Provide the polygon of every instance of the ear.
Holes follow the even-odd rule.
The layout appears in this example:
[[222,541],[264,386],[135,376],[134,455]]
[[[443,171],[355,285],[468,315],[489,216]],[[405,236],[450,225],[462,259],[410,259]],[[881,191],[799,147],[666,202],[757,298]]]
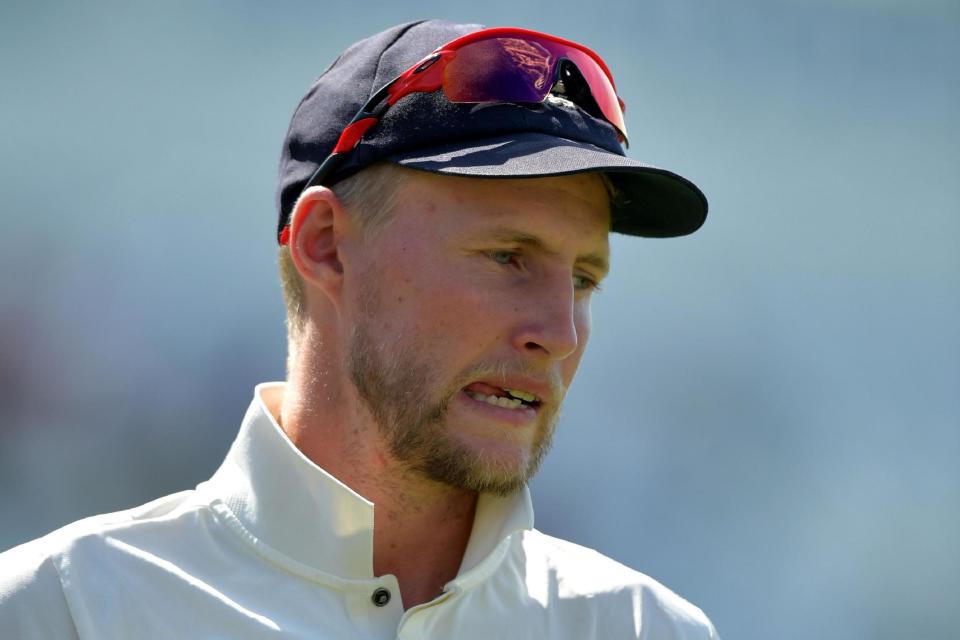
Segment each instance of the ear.
[[336,195],[328,187],[316,186],[307,190],[300,196],[291,215],[289,243],[291,258],[304,282],[322,290],[334,305],[338,306],[343,279],[343,240],[353,232],[352,222]]

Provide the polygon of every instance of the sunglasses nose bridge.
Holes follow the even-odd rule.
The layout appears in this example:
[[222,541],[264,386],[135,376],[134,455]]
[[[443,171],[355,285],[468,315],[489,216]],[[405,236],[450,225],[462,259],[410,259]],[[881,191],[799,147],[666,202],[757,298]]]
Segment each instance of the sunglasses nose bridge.
[[576,63],[568,58],[562,57],[557,61],[549,93],[564,97],[582,108],[593,116],[601,118],[605,117],[588,83]]
[[552,81],[551,92],[559,85],[560,90],[570,92],[567,86],[571,80],[576,84],[575,74],[579,77],[582,86],[589,90],[575,62],[566,57],[561,57],[556,60]]
[[576,61],[562,55],[557,62],[554,84],[550,91],[554,93],[558,83],[562,88],[562,92],[557,94],[567,98],[586,111],[591,115],[607,121],[616,128],[621,139],[625,146],[630,147],[625,131],[622,127],[622,114],[625,108],[623,100],[616,94],[611,85],[610,89],[620,109],[620,119],[615,119],[613,114],[606,114],[594,90]]

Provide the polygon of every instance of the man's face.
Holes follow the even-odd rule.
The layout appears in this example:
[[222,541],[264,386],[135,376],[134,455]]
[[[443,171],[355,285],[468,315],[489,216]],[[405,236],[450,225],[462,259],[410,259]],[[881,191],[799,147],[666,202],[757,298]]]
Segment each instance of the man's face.
[[593,287],[606,275],[608,258],[609,198],[600,177],[591,175],[505,180],[471,179],[412,172],[400,188],[389,225],[364,244],[362,255],[354,258],[360,267],[348,272],[344,290],[353,294],[348,370],[361,398],[376,421],[390,454],[409,469],[432,479],[467,490],[509,494],[523,486],[534,473],[549,447],[563,397],[579,365],[590,332],[590,300]]

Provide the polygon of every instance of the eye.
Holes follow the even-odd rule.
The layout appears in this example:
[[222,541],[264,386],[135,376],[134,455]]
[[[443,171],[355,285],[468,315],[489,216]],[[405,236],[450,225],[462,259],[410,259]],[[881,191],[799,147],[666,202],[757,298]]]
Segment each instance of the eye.
[[574,288],[581,291],[599,291],[600,287],[598,282],[589,276],[575,274],[573,277]]
[[487,256],[496,263],[506,266],[516,263],[519,256],[518,252],[507,250],[496,250],[487,252]]

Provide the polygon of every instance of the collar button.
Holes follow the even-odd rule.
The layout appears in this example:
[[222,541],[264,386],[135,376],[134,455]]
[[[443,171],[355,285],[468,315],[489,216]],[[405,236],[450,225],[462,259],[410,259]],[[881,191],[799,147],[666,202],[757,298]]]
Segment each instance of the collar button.
[[371,600],[376,607],[384,607],[390,602],[391,594],[388,589],[382,587],[376,589],[371,596]]

